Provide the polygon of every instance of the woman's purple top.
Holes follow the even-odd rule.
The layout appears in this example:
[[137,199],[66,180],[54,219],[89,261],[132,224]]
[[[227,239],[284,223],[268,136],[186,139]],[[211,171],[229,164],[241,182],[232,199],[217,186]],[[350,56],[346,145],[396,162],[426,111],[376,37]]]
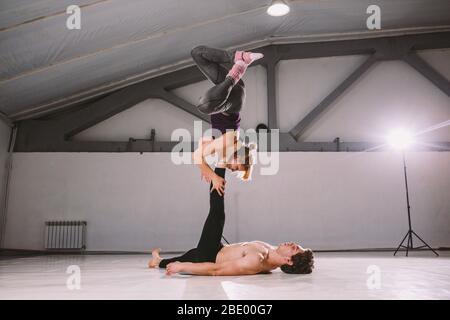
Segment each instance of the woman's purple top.
[[220,130],[222,134],[226,133],[226,130],[238,130],[240,125],[240,113],[232,113],[228,115],[224,115],[223,113],[218,113],[216,114],[212,114],[211,117],[211,125],[213,129],[215,129]]

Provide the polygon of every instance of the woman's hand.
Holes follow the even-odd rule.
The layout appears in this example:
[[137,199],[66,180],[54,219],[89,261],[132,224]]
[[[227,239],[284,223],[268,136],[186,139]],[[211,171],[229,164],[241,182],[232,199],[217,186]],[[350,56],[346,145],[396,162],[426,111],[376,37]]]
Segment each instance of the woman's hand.
[[201,180],[202,180],[204,179],[209,185],[211,182],[211,177],[206,174],[202,173],[201,174]]
[[182,263],[178,262],[169,263],[166,267],[166,275],[170,276],[174,274],[178,273],[182,271]]
[[214,174],[214,175],[211,180],[212,180],[212,187],[210,191],[211,192],[213,192],[214,188],[217,191],[220,196],[223,196],[225,187],[225,183],[226,183],[225,179],[216,174]]

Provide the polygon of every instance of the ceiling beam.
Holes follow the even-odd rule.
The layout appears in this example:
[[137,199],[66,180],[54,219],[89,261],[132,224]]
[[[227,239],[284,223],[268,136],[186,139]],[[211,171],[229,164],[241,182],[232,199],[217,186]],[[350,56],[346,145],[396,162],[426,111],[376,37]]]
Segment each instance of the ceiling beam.
[[439,73],[418,55],[414,51],[404,56],[403,60],[429,80],[437,87],[449,96],[450,96],[450,83],[444,76]]
[[267,79],[267,95],[268,99],[267,103],[268,109],[268,125],[267,123],[269,129],[275,129],[279,127],[278,122],[277,110],[276,95],[277,97],[276,88],[276,67],[280,59],[277,50],[277,46],[269,46],[264,52],[264,61],[262,62],[266,69]]
[[[172,141],[154,141],[150,139],[144,139],[134,140],[130,139],[129,141],[61,141],[50,144],[41,145],[35,144],[29,147],[23,148],[23,145],[16,146],[15,152],[97,152],[106,153],[129,152],[172,152],[173,148],[180,142]],[[277,152],[385,152],[390,151],[390,147],[385,144],[377,142],[340,142],[338,138],[333,142],[296,142],[287,132],[280,134],[280,142],[278,148],[272,149],[270,144],[262,151]],[[412,151],[425,151],[446,152],[450,151],[450,142],[433,142],[433,143],[417,145]],[[194,151],[196,146],[194,142],[189,143],[182,143],[183,151],[190,152]]]

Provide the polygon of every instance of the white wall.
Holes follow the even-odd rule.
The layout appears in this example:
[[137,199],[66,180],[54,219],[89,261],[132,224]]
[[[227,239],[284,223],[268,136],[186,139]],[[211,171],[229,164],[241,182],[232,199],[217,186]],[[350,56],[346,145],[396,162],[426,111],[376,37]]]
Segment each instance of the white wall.
[[[197,243],[203,222],[208,212],[208,186],[200,181],[198,170],[192,165],[175,166],[171,163],[169,154],[118,154],[60,153],[54,154],[16,153],[14,159],[5,247],[13,248],[43,249],[44,221],[56,219],[86,219],[88,223],[88,250],[147,250],[158,245],[166,250],[188,249]],[[276,243],[289,239],[317,249],[373,248],[394,247],[406,231],[407,223],[402,165],[399,153],[282,153],[279,173],[274,176],[261,176],[257,173],[251,183],[245,185],[229,175],[225,205],[227,217],[225,235],[231,242],[258,239]],[[450,246],[450,153],[411,153],[408,158],[413,225],[417,232],[433,245]]]
[[[183,250],[195,245],[208,209],[207,186],[200,181],[198,170],[191,165],[173,166],[169,154],[16,153],[14,158],[5,246],[12,248],[43,249],[43,221],[53,219],[86,219],[88,223],[88,250],[144,250],[158,245],[166,250]],[[273,242],[293,240],[316,249],[337,249],[394,247],[406,231],[407,224],[401,158],[394,153],[282,153],[279,173],[274,176],[260,176],[257,172],[252,183],[242,184],[232,177],[228,178],[226,206],[227,220],[225,235],[232,241],[259,239]],[[331,141],[337,136],[346,141],[382,141],[387,132],[400,126],[419,131],[450,119],[450,98],[404,62],[390,61],[376,64],[337,101],[304,135],[306,141]],[[277,78],[279,122],[282,131],[288,131],[331,90],[363,61],[365,57],[351,56],[279,62]],[[413,223],[415,230],[433,246],[450,246],[450,152],[409,153],[408,158]],[[168,140],[173,129],[193,127],[193,117],[162,101],[148,100],[79,134],[77,140],[126,140],[130,137],[147,139],[151,128],[156,128],[158,140]],[[267,121],[266,82],[264,67],[250,68],[246,75],[247,103],[243,112],[242,128],[250,128]],[[450,79],[450,50],[437,50],[420,53],[432,66]],[[204,82],[178,89],[173,92],[194,104],[210,83]],[[420,135],[422,141],[450,141],[450,126]]]

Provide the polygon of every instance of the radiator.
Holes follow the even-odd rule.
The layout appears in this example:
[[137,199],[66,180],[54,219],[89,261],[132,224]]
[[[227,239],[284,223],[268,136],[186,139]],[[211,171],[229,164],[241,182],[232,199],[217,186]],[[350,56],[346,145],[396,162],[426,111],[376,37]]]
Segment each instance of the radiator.
[[86,250],[86,235],[87,221],[45,221],[45,249],[50,250]]

